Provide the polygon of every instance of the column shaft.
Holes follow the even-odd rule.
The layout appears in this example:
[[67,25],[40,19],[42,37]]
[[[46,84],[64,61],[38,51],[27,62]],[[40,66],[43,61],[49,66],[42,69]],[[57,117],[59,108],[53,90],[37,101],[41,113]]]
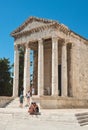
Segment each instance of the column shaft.
[[30,50],[27,46],[25,50],[24,61],[24,97],[26,94],[30,89]]
[[44,94],[44,54],[43,41],[41,38],[38,42],[38,96],[40,96]]
[[14,58],[14,73],[13,86],[13,96],[16,97],[18,96],[18,92],[19,78],[19,52],[18,47],[19,46],[15,45]]
[[57,96],[58,94],[58,39],[56,38],[52,38],[52,95]]
[[62,47],[62,60],[61,73],[61,77],[62,75],[61,80],[61,89],[62,87],[61,92],[62,97],[63,96],[67,96],[67,49],[65,43]]

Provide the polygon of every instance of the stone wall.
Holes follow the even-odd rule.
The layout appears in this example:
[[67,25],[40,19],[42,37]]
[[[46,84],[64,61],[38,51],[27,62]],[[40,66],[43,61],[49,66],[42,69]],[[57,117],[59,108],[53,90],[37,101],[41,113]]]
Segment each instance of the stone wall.
[[13,100],[13,97],[2,97],[1,95],[0,100],[0,107],[5,107],[9,102]]
[[88,100],[84,99],[79,99],[71,97],[60,97],[46,96],[42,96],[40,99],[40,107],[44,109],[52,109],[65,108],[63,109],[68,108],[88,108]]
[[79,85],[80,83],[79,88],[79,96],[83,99],[88,99],[88,45],[81,42],[80,41],[79,48]]
[[71,59],[72,57],[71,62],[72,62],[71,65],[71,75],[72,87],[73,97],[76,97],[78,99],[88,99],[88,45],[83,43],[84,42],[77,42],[73,44],[72,47],[72,52]]
[[72,43],[71,56],[71,72],[70,76],[71,74],[70,81],[71,79],[72,93],[72,97],[79,98],[80,98],[78,94],[79,94],[79,85],[80,87],[79,80],[79,57],[80,59],[79,54],[79,45],[76,41],[76,43]]

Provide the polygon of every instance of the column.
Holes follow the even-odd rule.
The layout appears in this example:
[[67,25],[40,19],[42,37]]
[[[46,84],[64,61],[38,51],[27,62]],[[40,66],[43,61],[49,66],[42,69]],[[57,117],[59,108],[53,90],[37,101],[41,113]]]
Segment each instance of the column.
[[16,44],[14,47],[14,73],[13,86],[13,97],[17,97],[18,96],[18,92],[19,78],[19,53],[18,46]]
[[55,36],[53,39],[52,37],[52,95],[54,96],[58,96],[58,40]]
[[33,86],[35,89],[35,95],[39,94],[38,93],[37,89],[38,91],[37,85],[38,87],[38,51],[36,49],[34,52],[34,67],[33,65],[34,70],[33,73],[34,71],[33,80]]
[[61,73],[61,95],[63,96],[67,96],[67,51],[66,44],[63,44],[62,47],[62,59],[60,60],[62,60]]
[[44,53],[43,40],[41,39],[39,39],[38,44],[38,96],[42,96],[44,93]]
[[26,94],[30,89],[30,48],[29,50],[28,45],[26,45],[24,59],[24,87],[23,85],[24,89],[24,96],[26,96]]

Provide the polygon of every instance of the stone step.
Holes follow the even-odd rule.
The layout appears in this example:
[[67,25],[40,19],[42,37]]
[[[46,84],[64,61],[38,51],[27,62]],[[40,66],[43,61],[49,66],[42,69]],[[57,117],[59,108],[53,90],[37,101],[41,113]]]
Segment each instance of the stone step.
[[78,123],[81,125],[79,126],[86,125],[87,125],[87,116],[88,112],[86,112],[76,113],[76,111],[80,112],[81,111],[83,110],[74,110],[68,109],[69,110],[61,109],[57,110],[53,109],[55,110],[45,109],[40,109],[40,111],[41,115],[36,115],[38,116],[33,115],[33,116],[28,114],[28,107],[26,107],[27,101],[25,97],[24,99],[23,108],[21,108],[19,107],[20,103],[19,102],[19,98],[14,99],[16,100],[10,101],[12,102],[8,104],[5,109],[3,107],[2,111],[0,108],[0,116],[2,112],[2,114],[5,114],[3,115],[9,117],[8,115],[12,116],[10,117],[16,119],[17,118],[28,119],[32,119],[30,118],[34,119],[35,118],[39,120],[55,121],[68,123]]
[[[19,108],[20,104],[19,97],[16,98],[9,103],[7,104],[6,108]],[[25,97],[23,103],[23,108],[27,106],[27,99]],[[34,100],[30,99],[30,103]],[[40,106],[39,103],[40,102],[37,102],[38,106]]]
[[83,112],[85,113],[79,113],[75,114],[76,118],[77,118],[78,122],[80,125],[81,126],[88,125],[88,112]]
[[29,115],[28,111],[27,113],[28,109],[26,108],[27,109],[22,108],[24,109],[18,108],[20,109],[11,108],[13,109],[9,108],[4,108],[1,110],[0,108],[0,114],[1,120],[3,116],[4,117],[9,118],[10,115],[11,118],[18,119],[32,119],[30,118],[39,120],[44,121],[51,121],[64,122],[70,124],[68,123],[73,123],[71,124],[76,123],[77,123],[77,121],[73,113],[69,114],[70,113],[63,113],[65,114],[54,112],[56,113],[50,112],[50,113],[46,110],[40,110],[40,113],[42,114],[38,115]]
[[66,118],[60,119],[62,118],[57,118],[53,117],[55,118],[41,116],[37,116],[33,115],[34,116],[28,115],[24,114],[26,115],[20,114],[22,115],[16,114],[14,114],[10,115],[12,114],[8,114],[6,115],[5,113],[4,117],[2,116],[1,115],[0,113],[0,118],[2,118],[2,117],[4,118],[5,116],[6,120],[8,116],[9,119],[10,117],[16,119],[32,119],[30,118],[34,119],[32,118],[36,119],[35,118],[38,120],[45,121],[54,121],[61,122],[65,123],[63,122],[68,123],[73,123],[71,124],[78,123],[74,120],[70,120],[72,119],[67,120],[67,118],[65,119]]
[[14,99],[11,97],[0,97],[0,108],[4,107],[12,101]]
[[77,116],[81,117],[80,116],[88,115],[88,112],[85,112],[81,113],[76,113],[75,116],[79,117]]
[[[18,96],[17,98],[16,98],[13,100],[8,104],[7,104],[6,108],[19,108],[20,103],[19,98]],[[27,101],[25,97],[23,104],[23,106],[24,108],[27,103]]]

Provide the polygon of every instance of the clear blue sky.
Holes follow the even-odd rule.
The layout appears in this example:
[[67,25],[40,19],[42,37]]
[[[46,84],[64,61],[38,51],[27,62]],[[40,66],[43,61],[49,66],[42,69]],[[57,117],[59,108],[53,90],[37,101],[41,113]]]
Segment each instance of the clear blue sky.
[[5,58],[9,58],[11,63],[13,63],[14,51],[14,40],[10,35],[10,33],[25,21],[29,16],[33,16],[50,19],[57,20],[61,23],[65,24],[66,25],[72,30],[86,38],[88,38],[88,0],[0,0],[0,58],[7,57]]

